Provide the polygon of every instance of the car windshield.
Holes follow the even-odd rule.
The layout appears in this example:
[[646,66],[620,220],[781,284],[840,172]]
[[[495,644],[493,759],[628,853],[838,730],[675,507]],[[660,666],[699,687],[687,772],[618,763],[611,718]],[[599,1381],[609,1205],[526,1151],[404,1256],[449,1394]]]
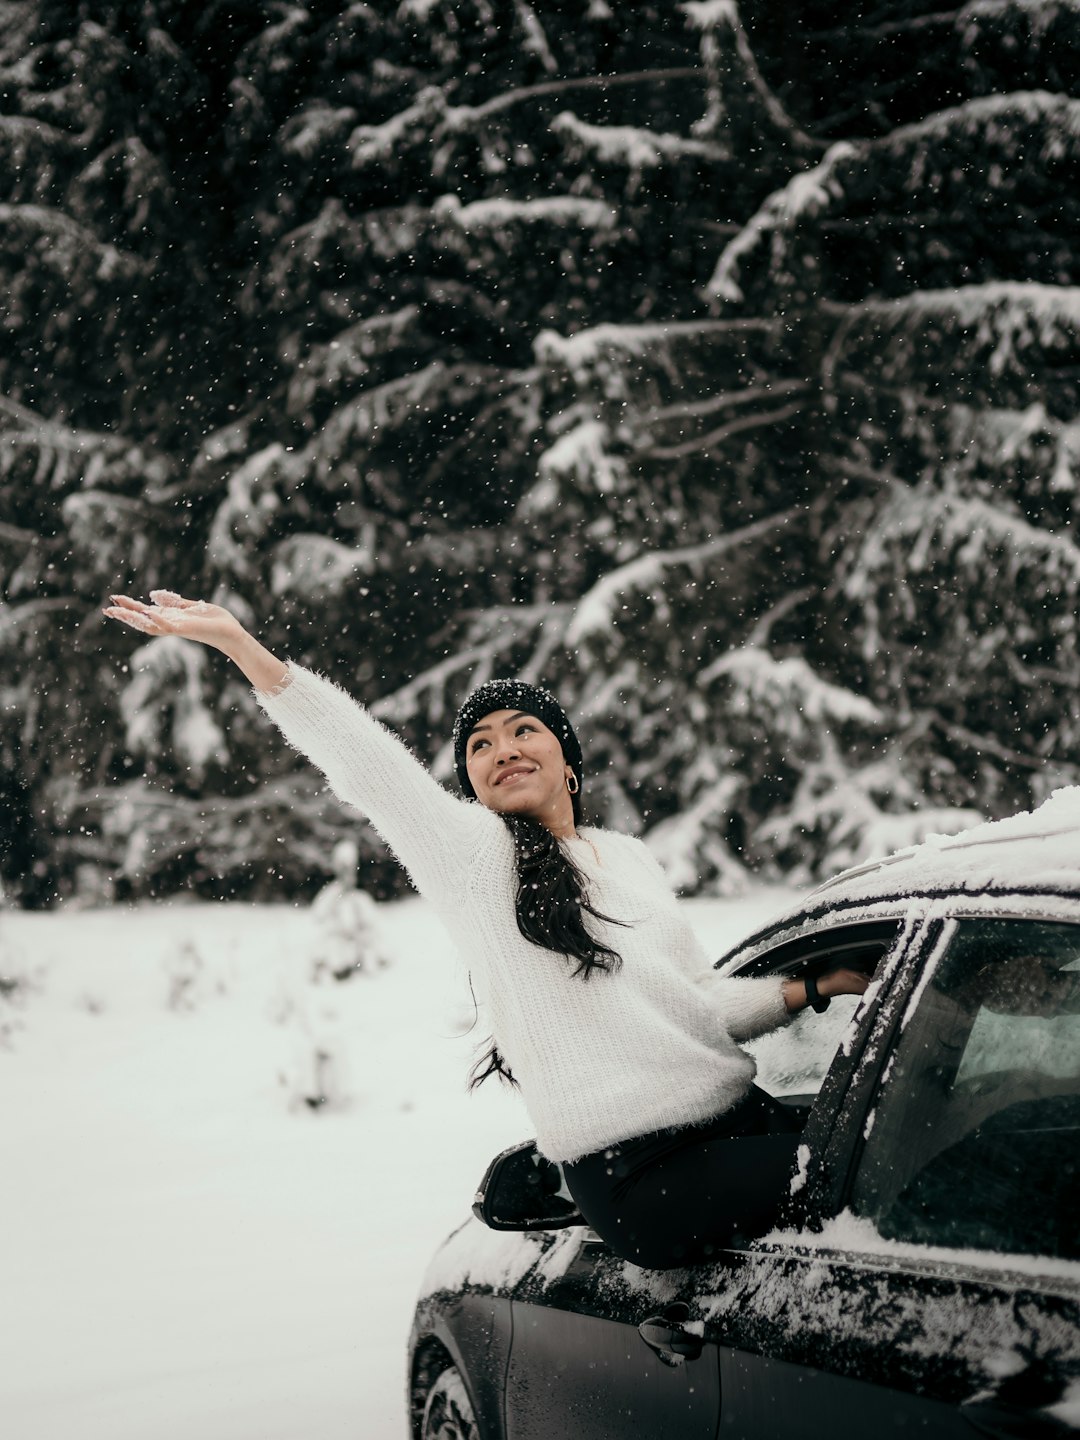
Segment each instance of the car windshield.
[[1080,952],[1080,926],[1021,920],[969,920],[956,923],[929,977],[910,1005],[867,1127],[864,1152],[853,1184],[852,1209],[873,1221],[884,1237],[944,1246],[1080,1259]]

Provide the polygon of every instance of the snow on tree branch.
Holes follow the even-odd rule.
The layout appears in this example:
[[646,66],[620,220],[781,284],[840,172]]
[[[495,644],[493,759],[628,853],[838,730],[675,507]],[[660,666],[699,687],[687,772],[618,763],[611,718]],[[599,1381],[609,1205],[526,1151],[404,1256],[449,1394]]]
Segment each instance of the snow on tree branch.
[[615,623],[619,602],[628,596],[661,587],[669,570],[678,567],[696,568],[718,559],[730,550],[756,541],[786,526],[798,513],[794,510],[788,510],[752,523],[700,545],[642,555],[611,571],[589,589],[577,604],[566,635],[566,644],[572,648],[610,629]]
[[12,169],[23,172],[35,164],[39,165],[58,154],[65,155],[74,153],[77,148],[77,137],[67,131],[36,118],[20,115],[0,114],[0,144]]
[[[486,682],[524,642],[533,642],[533,654],[513,666],[519,678],[539,682],[543,677],[544,667],[555,648],[563,642],[571,607],[562,604],[490,606],[472,617],[459,648],[444,659],[428,667],[398,689],[372,704],[372,713],[386,722],[403,724],[422,714],[430,730],[449,732],[449,722],[465,694],[458,684],[459,677],[467,673],[469,691]],[[433,760],[433,771],[443,779],[452,773],[452,742],[447,741]]]
[[365,543],[359,546],[349,546],[326,536],[315,534],[295,534],[277,543],[273,548],[270,586],[272,595],[296,594],[308,601],[319,603],[338,595],[357,575],[370,574],[375,566],[374,540],[376,528],[370,522],[366,527]]
[[[1030,373],[1034,352],[1074,349],[1080,330],[1080,288],[1025,282],[997,281],[942,290],[921,290],[893,299],[869,299],[853,306],[825,306],[826,311],[844,317],[822,365],[827,389],[832,389],[832,375],[850,340],[869,334],[878,338],[890,331],[900,331],[910,338],[938,327],[963,334],[973,351],[988,352],[987,367],[994,377],[1011,370],[1019,374]],[[913,346],[896,357],[904,365],[917,361]]]
[[981,22],[991,19],[1001,19],[1013,16],[1022,16],[1027,19],[1036,35],[1049,29],[1060,15],[1080,16],[1080,0],[970,0],[956,14],[956,25],[970,45],[978,35]]
[[581,120],[573,112],[565,111],[556,116],[551,123],[551,131],[562,141],[570,158],[579,161],[586,159],[601,166],[620,166],[637,175],[688,158],[719,164],[730,160],[731,152],[727,145],[714,140],[703,140],[631,126],[594,125]]
[[[1043,161],[1077,155],[1080,150],[1080,100],[1039,90],[974,98],[868,142],[836,142],[817,165],[795,176],[771,195],[723,250],[704,292],[709,299],[738,303],[745,297],[740,271],[768,237],[773,240],[768,264],[773,275],[782,270],[789,245],[798,228],[841,205],[858,183],[869,184],[872,192],[884,194],[888,186],[898,186],[907,196],[925,190],[935,193],[940,184],[940,171],[948,168],[942,151],[961,142],[1001,152],[1002,160],[1014,164],[1033,150]],[[988,166],[985,159],[980,162],[987,187],[1005,184],[1006,171]]]
[[791,805],[785,811],[759,828],[756,838],[782,854],[806,853],[808,840],[816,853],[816,865],[798,866],[793,877],[809,880],[817,873],[831,873],[924,841],[930,834],[955,834],[985,820],[985,814],[972,808],[927,806],[899,811],[884,810],[877,799],[906,789],[896,760],[891,767],[877,763],[859,770],[849,770],[836,752],[806,767]]
[[1039,527],[980,498],[943,492],[925,483],[915,487],[893,484],[887,502],[879,509],[857,548],[856,557],[843,579],[843,591],[851,598],[870,598],[884,576],[895,576],[894,550],[899,546],[904,552],[906,573],[912,577],[940,560],[982,579],[993,574],[999,584],[1005,577],[1015,581],[1024,571],[1031,575],[1045,598],[1055,594],[1072,602],[1080,591],[1080,547],[1067,535]]
[[960,405],[954,407],[950,417],[950,441],[953,452],[967,457],[971,462],[997,470],[1023,459],[1033,459],[1045,446],[1053,451],[1053,465],[1045,480],[1049,493],[1074,494],[1080,489],[1080,419],[1063,423],[1049,414],[1043,401],[1036,401],[1023,410],[1004,408],[976,408]]
[[736,698],[732,703],[734,708],[769,714],[789,742],[800,743],[814,727],[839,726],[853,723],[866,727],[876,727],[884,724],[884,716],[879,708],[866,698],[832,683],[815,673],[805,660],[796,656],[777,659],[763,649],[749,645],[728,652],[703,670],[697,677],[697,684],[703,687],[721,678],[731,680]]
[[[228,750],[223,732],[204,701],[203,686],[206,652],[172,635],[153,639],[133,652],[131,659],[132,678],[120,696],[120,709],[125,725],[126,745],[132,754],[156,759],[168,745],[181,763],[189,767],[196,782],[202,778],[209,764],[227,764]],[[171,709],[171,722],[168,741],[163,734],[165,716]]]
[[610,439],[608,427],[597,419],[582,421],[564,434],[540,456],[538,463],[539,480],[525,494],[519,504],[518,513],[521,518],[531,520],[557,509],[561,501],[560,481],[569,477],[580,486],[591,485],[597,492],[606,494],[617,493],[625,488],[627,473],[626,464],[621,458],[611,455],[607,448]]
[[123,436],[73,427],[40,414],[4,396],[0,396],[0,416],[8,416],[14,423],[0,429],[0,476],[13,474],[19,470],[22,455],[29,451],[37,451],[36,475],[55,492],[62,494],[75,482],[89,487],[123,485],[135,477],[144,477],[152,483],[163,483],[171,470],[165,457],[149,448],[144,449]]
[[646,358],[652,358],[678,382],[679,370],[671,356],[674,349],[683,345],[746,333],[769,334],[777,328],[777,322],[772,319],[751,317],[727,319],[682,321],[639,324],[602,324],[584,329],[565,337],[552,330],[541,331],[535,338],[533,348],[537,362],[548,369],[568,371],[578,385],[586,385],[595,376],[608,394],[620,395],[624,387],[619,376],[626,367],[637,365]]
[[813,218],[841,196],[842,190],[837,177],[841,165],[858,154],[856,147],[845,140],[832,146],[817,165],[796,175],[781,189],[770,196],[734,239],[725,247],[704,292],[708,298],[736,303],[744,298],[738,282],[739,270],[745,259],[755,251],[766,236],[782,234],[791,230],[801,221]]
[[713,887],[723,894],[737,894],[747,886],[747,872],[721,837],[725,823],[735,805],[742,784],[738,778],[728,775],[703,788],[695,799],[678,813],[651,827],[644,838],[649,850],[664,869],[671,886],[678,891],[694,891],[700,886],[703,875],[711,877]]
[[[446,700],[448,686],[463,672],[478,668],[484,679],[490,678],[492,654],[491,645],[477,645],[460,650],[424,670],[398,689],[374,702],[370,708],[376,717],[388,723],[400,723],[411,719],[419,713],[426,713],[436,725],[453,718],[454,711]],[[477,679],[475,685],[483,683],[483,679]]]
[[533,6],[525,0],[515,0],[515,8],[524,37],[523,49],[527,53],[534,54],[549,74],[555,74],[559,69],[559,63],[551,49],[547,36]]
[[1025,142],[1018,129],[1023,125],[1042,132],[1042,156],[1076,153],[1075,142],[1080,141],[1080,99],[1044,91],[1035,90],[979,97],[935,113],[920,121],[901,127],[865,145],[862,152],[868,155],[884,152],[908,155],[912,160],[911,188],[922,181],[934,141],[985,138],[1008,153],[1020,151]]
[[[310,162],[325,148],[343,138],[351,125],[355,125],[356,111],[351,107],[330,105],[321,101],[305,108],[286,123],[281,132],[280,141],[283,153]],[[380,127],[363,127],[376,129]]]
[[317,279],[321,266],[356,261],[368,256],[377,261],[391,261],[401,256],[415,254],[422,237],[433,225],[428,208],[405,205],[351,215],[338,198],[327,200],[312,219],[284,234],[277,242],[262,275],[260,289],[246,297],[248,307],[254,309],[264,294],[271,297],[275,307],[285,308],[282,302],[301,298]]
[[562,229],[573,228],[596,231],[612,229],[617,220],[617,211],[605,202],[566,195],[547,196],[524,200],[497,197],[463,205],[455,195],[445,195],[434,203],[433,212],[436,218],[450,223],[464,232],[482,234],[500,230],[512,225],[548,225]]
[[381,124],[357,126],[349,135],[347,143],[352,170],[362,171],[376,164],[385,164],[416,144],[427,143],[446,116],[448,102],[439,86],[426,86],[419,92],[412,104]]
[[306,414],[316,398],[326,392],[334,392],[370,373],[373,364],[380,362],[400,348],[405,348],[417,326],[420,312],[416,304],[408,304],[392,311],[366,316],[338,332],[329,340],[310,349],[298,365],[287,391],[289,413],[298,416]]
[[366,826],[357,827],[355,813],[342,805],[308,768],[265,782],[247,796],[216,796],[212,804],[141,779],[108,789],[83,788],[72,794],[65,807],[71,814],[100,827],[100,857],[140,888],[170,863],[183,856],[196,856],[216,877],[241,877],[250,866],[260,870],[266,863],[265,835],[273,834],[280,857],[274,859],[297,877],[325,872],[333,845],[346,834],[360,841],[366,859],[380,852],[378,842]]
[[769,122],[798,149],[815,153],[826,147],[823,143],[806,133],[792,118],[761,72],[741,19],[736,0],[690,0],[682,6],[691,25],[702,32],[702,54],[710,74],[710,87],[713,92],[712,110],[714,114],[709,129],[714,131],[725,106],[718,74],[724,49],[733,48],[738,68],[738,80],[756,98]]
[[283,503],[277,487],[283,479],[287,484],[298,478],[301,463],[278,442],[255,453],[230,476],[225,497],[214,512],[206,544],[206,558],[209,565],[226,575],[245,577],[252,573],[253,551],[268,533]]
[[492,383],[506,383],[505,373],[495,367],[466,365],[452,366],[436,361],[401,377],[363,390],[335,408],[312,440],[300,461],[323,483],[333,489],[347,489],[358,472],[364,450],[388,439],[393,431],[415,424],[426,416],[472,408],[489,391]]
[[17,605],[0,602],[0,649],[14,638],[16,631],[22,627],[32,627],[46,616],[81,609],[81,603],[73,596],[57,596],[27,601]]
[[23,233],[31,243],[44,239],[50,247],[48,255],[42,257],[44,264],[61,269],[71,264],[76,258],[93,257],[96,262],[95,279],[106,280],[134,276],[144,269],[144,263],[135,256],[99,239],[92,231],[61,210],[30,204],[17,205],[0,203],[0,230]]

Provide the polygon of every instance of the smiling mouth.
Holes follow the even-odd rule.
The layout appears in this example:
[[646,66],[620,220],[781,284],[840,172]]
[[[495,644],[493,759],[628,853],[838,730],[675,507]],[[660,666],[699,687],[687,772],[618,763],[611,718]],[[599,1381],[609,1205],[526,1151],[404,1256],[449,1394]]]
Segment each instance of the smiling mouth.
[[536,771],[524,769],[517,769],[504,773],[495,783],[496,787],[500,788],[506,785],[512,784],[533,774]]

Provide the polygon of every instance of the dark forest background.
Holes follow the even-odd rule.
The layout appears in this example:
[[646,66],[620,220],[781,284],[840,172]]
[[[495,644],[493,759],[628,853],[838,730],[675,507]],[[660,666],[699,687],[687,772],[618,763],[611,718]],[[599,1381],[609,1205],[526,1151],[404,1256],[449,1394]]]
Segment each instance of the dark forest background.
[[33,906],[74,890],[259,896],[304,891],[327,873],[332,840],[358,829],[376,889],[400,883],[380,847],[268,730],[244,685],[219,657],[166,639],[144,644],[99,616],[107,594],[166,586],[232,604],[272,647],[324,670],[371,704],[446,776],[449,720],[465,692],[492,673],[547,680],[581,722],[593,816],[647,836],[683,890],[731,888],[748,872],[808,877],[976,817],[1009,814],[1080,778],[1080,671],[1077,650],[1080,303],[1080,0],[977,0],[953,10],[918,0],[710,0],[682,5],[585,0],[403,0],[399,3],[0,0],[0,873],[8,898]]

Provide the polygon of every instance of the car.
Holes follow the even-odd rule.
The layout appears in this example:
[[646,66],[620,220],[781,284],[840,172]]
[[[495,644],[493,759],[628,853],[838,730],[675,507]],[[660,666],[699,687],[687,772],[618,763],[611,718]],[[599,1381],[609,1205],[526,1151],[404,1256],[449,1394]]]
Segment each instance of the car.
[[873,977],[864,996],[835,998],[825,1015],[806,1014],[753,1044],[759,1084],[802,1117],[798,1159],[779,1226],[760,1239],[732,1244],[707,1266],[649,1271],[617,1258],[576,1213],[557,1169],[526,1144],[497,1157],[484,1178],[474,1211],[433,1256],[416,1309],[409,1350],[409,1405],[414,1440],[833,1440],[843,1434],[946,1440],[1080,1435],[1080,790],[1059,792],[1037,811],[927,842],[830,880],[718,961],[726,973],[749,976],[818,974],[841,963]]

